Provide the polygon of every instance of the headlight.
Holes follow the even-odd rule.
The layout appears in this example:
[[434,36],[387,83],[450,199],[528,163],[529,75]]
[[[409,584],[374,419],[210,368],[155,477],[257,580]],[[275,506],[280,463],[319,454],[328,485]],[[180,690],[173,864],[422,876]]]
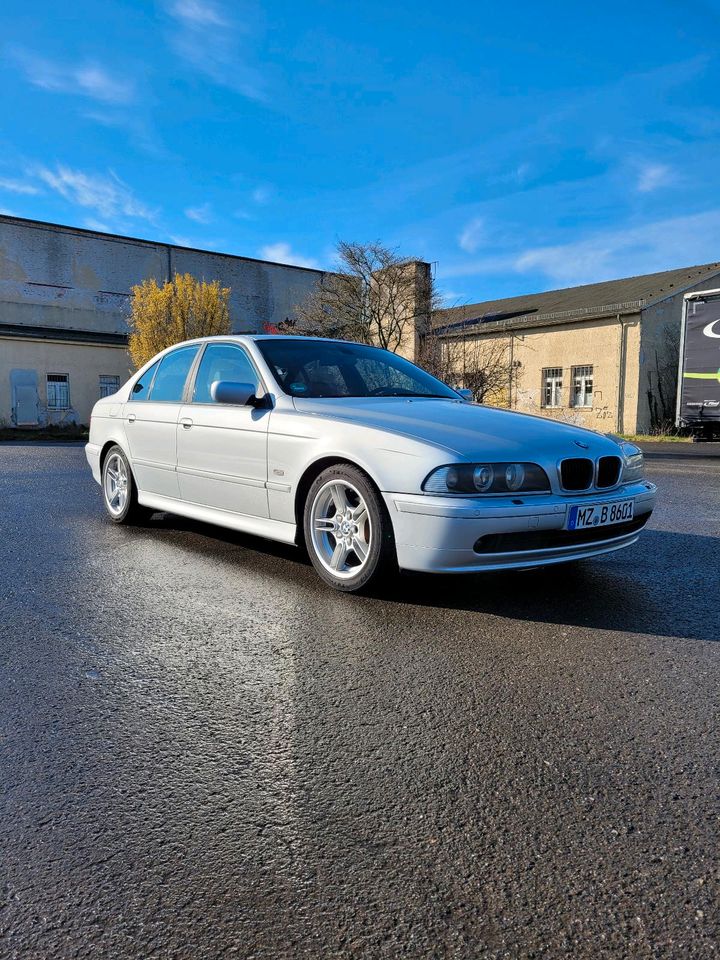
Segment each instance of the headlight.
[[644,471],[644,457],[642,451],[635,445],[626,441],[620,442],[623,460],[623,469],[621,478],[623,482],[630,482],[642,479]]
[[533,492],[550,491],[550,485],[547,475],[539,465],[531,463],[503,463],[473,463],[453,464],[440,467],[432,471],[425,480],[422,487],[425,492],[441,494],[463,494]]
[[473,473],[473,482],[475,489],[479,492],[487,492],[492,486],[494,479],[494,470],[492,465],[488,464],[483,464],[474,468]]
[[508,489],[512,491],[516,491],[522,488],[525,478],[525,469],[523,463],[510,463],[505,470],[505,482]]

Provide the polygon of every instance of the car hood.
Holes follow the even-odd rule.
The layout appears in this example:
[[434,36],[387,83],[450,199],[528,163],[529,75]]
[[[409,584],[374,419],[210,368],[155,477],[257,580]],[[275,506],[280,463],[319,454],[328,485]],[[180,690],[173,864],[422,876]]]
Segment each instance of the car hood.
[[461,401],[427,398],[384,398],[304,399],[294,398],[295,408],[301,413],[374,428],[414,438],[457,453],[465,459],[486,458],[491,454],[499,459],[527,459],[532,451],[543,453],[555,452],[580,455],[578,448],[587,449],[594,455],[618,453],[618,444],[610,438],[580,427],[542,417]]

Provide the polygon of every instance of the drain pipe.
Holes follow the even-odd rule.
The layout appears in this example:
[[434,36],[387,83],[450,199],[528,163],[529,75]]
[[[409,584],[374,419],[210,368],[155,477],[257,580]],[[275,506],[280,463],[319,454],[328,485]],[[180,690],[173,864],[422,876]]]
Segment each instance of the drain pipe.
[[510,329],[509,370],[508,393],[508,403],[509,409],[513,409],[513,399],[512,394],[514,362],[514,338],[513,331]]
[[616,433],[623,433],[624,423],[625,391],[626,379],[627,339],[627,325],[622,315],[619,312],[616,317],[619,327],[620,333],[619,340],[618,373],[617,415],[616,426]]

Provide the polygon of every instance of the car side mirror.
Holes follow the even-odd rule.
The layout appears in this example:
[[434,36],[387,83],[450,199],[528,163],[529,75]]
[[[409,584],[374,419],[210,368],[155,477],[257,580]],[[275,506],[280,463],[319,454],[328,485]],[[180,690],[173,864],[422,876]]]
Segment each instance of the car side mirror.
[[252,383],[225,381],[216,381],[211,384],[210,392],[212,400],[216,403],[238,405],[242,406],[249,405],[255,405],[252,401],[259,401],[255,394],[255,387]]
[[457,392],[464,400],[472,402],[473,400],[473,393],[471,389],[466,388],[462,388],[457,390]]

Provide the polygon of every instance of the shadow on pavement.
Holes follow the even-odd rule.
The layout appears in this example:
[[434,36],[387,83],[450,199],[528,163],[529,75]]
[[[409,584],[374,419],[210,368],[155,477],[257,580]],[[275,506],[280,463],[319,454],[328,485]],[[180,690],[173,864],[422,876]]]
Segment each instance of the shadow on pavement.
[[[720,640],[720,608],[717,601],[718,547],[716,538],[647,529],[633,547],[593,560],[552,566],[534,571],[455,575],[404,574],[383,583],[361,602],[416,606],[490,614],[510,619],[710,641]],[[150,537],[180,536],[182,549],[204,556],[222,554],[223,561],[242,566],[250,563],[262,570],[269,558],[273,562],[267,571],[269,591],[298,588],[298,573],[305,567],[302,588],[321,592],[328,589],[315,577],[304,550],[171,515],[157,515],[143,528]]]
[[400,579],[401,589],[393,595],[389,593],[384,599],[410,602],[420,605],[479,612],[515,619],[710,641],[720,640],[720,608],[717,602],[718,545],[716,538],[647,529],[636,545],[605,557],[525,572],[440,577],[408,575]]

